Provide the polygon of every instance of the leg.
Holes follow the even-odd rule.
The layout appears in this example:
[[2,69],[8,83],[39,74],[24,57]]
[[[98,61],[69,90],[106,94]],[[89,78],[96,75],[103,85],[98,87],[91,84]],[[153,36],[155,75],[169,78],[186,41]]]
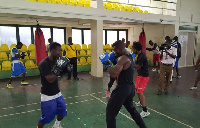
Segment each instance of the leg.
[[164,90],[167,95],[170,83],[170,77],[172,73],[172,66],[166,66],[166,84]]
[[74,57],[73,60],[73,75],[74,79],[78,80],[77,77],[77,57]]
[[[70,59],[69,57],[70,63],[73,67],[74,69],[73,61],[72,63],[73,59],[71,58]],[[71,79],[71,72],[68,73],[68,79],[67,77],[68,80]]]
[[25,73],[23,73],[22,76],[22,81],[25,81]]
[[162,90],[162,84],[164,80],[165,74],[165,65],[162,65],[161,63],[160,68],[160,75],[158,85],[158,95],[161,94]]
[[8,84],[12,84],[11,83],[14,78],[15,77],[11,77]]
[[127,94],[126,89],[125,92],[123,88],[118,88],[118,87],[114,89],[108,102],[106,109],[106,118],[107,128],[116,128],[116,117],[120,110],[124,102],[125,98]]
[[194,86],[190,88],[190,90],[194,90],[197,89],[197,86],[200,80],[200,69],[199,67],[198,72],[195,82]]
[[143,93],[137,93],[138,95],[138,97],[142,106],[142,107],[146,107],[145,99],[145,95],[144,97]]
[[110,91],[110,89],[112,86],[115,80],[115,78],[112,78],[110,75],[110,80],[108,84],[108,91]]
[[130,114],[132,118],[140,128],[146,128],[146,126],[143,120],[140,115],[137,111],[133,105],[133,101],[132,103],[133,99],[133,98],[135,91],[134,93],[134,89],[132,89],[132,91],[129,97],[125,100],[124,105],[124,106]]
[[38,128],[43,128],[44,126],[44,124],[41,124],[39,121],[38,124]]

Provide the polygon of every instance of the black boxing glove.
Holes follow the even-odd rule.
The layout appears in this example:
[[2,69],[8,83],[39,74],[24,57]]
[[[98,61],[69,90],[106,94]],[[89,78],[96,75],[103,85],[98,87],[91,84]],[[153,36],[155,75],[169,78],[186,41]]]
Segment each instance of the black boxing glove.
[[54,74],[58,76],[62,76],[65,72],[66,74],[68,69],[69,70],[71,71],[70,67],[71,69],[71,65],[69,66],[70,63],[68,62],[70,62],[69,59],[68,59],[64,56],[62,56],[58,58],[56,62],[56,65],[53,71]]
[[23,60],[26,55],[26,53],[24,52],[21,53],[21,57]]

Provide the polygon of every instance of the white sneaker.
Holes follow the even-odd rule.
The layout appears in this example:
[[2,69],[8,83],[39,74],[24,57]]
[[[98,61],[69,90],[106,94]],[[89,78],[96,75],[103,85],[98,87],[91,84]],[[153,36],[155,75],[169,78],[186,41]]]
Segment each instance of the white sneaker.
[[151,72],[152,71],[155,72],[156,70],[156,68],[152,68]]
[[198,87],[194,87],[194,86],[189,89],[191,90],[196,90],[197,88]]
[[139,101],[134,104],[137,106],[142,106],[140,102],[141,101]]
[[160,73],[160,70],[157,70],[158,73]]
[[146,111],[148,112],[142,111],[140,114],[142,118],[146,117],[150,115],[150,112]]
[[64,128],[59,125],[58,127],[52,126],[52,128]]

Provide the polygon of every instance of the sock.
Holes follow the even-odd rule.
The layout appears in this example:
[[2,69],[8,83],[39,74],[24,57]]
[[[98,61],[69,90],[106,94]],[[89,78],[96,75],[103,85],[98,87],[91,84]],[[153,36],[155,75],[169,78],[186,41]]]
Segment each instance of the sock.
[[60,125],[61,121],[58,121],[57,118],[54,124],[55,127],[58,127]]
[[143,106],[143,111],[147,112],[147,110],[146,105],[144,108]]

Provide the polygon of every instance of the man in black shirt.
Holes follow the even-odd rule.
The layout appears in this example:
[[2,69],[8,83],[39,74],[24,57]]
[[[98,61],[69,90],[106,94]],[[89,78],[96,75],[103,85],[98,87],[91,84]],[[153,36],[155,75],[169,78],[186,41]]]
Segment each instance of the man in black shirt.
[[131,115],[132,118],[137,124],[140,128],[146,128],[146,126],[141,117],[133,105],[133,98],[135,94],[135,88],[133,82],[133,72],[134,74],[133,65],[133,59],[131,54],[126,54],[125,45],[120,39],[113,44],[113,47],[116,57],[120,57],[119,58],[115,67],[113,69],[109,61],[109,55],[106,53],[102,54],[99,58],[101,61],[105,66],[110,75],[114,78],[118,77],[118,84],[114,90],[113,90],[110,98],[107,105],[106,112],[106,118],[107,128],[116,128],[116,117],[120,110],[122,106],[123,105]]
[[136,103],[136,106],[141,106],[143,107],[143,111],[140,113],[141,117],[145,117],[149,115],[150,115],[150,114],[147,109],[145,101],[145,95],[144,97],[143,93],[147,85],[149,79],[148,64],[147,58],[145,54],[142,51],[142,47],[141,43],[137,42],[136,42],[134,43],[133,44],[133,52],[137,54],[138,55],[136,59],[136,63],[133,65],[136,67],[138,74],[137,79],[136,77],[135,88],[136,88],[139,99],[139,102]]
[[[38,123],[38,128],[43,128],[44,125],[53,121],[56,115],[57,115],[57,119],[54,125],[53,124],[53,128],[60,128],[60,123],[63,118],[67,115],[66,106],[64,99],[62,95],[58,86],[58,75],[60,75],[57,68],[57,59],[61,56],[62,52],[61,46],[60,44],[55,42],[56,43],[51,44],[50,47],[50,52],[49,56],[44,59],[40,62],[39,67],[41,78],[41,85],[42,83],[41,92],[41,107],[42,115]],[[61,67],[62,65],[62,63],[58,63],[60,64]]]

